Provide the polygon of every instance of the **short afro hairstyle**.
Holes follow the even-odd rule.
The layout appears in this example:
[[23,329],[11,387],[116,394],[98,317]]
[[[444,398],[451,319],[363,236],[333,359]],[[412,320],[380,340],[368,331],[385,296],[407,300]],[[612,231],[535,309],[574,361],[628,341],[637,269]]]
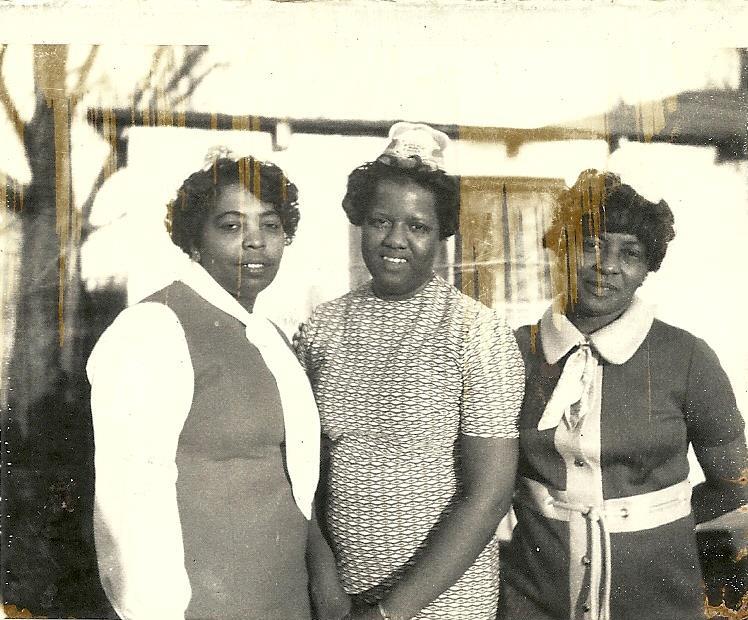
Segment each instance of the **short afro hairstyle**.
[[460,188],[459,178],[445,173],[444,171],[419,164],[419,157],[415,156],[403,161],[395,158],[379,159],[362,165],[353,170],[348,177],[347,191],[342,204],[349,221],[356,226],[361,226],[367,215],[379,182],[384,180],[411,181],[431,192],[434,197],[437,217],[439,225],[439,235],[442,240],[454,235],[459,226]]
[[589,169],[582,172],[573,186],[560,194],[550,227],[545,234],[543,240],[544,246],[552,250],[568,252],[573,248],[580,248],[583,237],[598,236],[603,233],[626,233],[634,235],[645,246],[648,271],[653,272],[658,270],[666,253],[669,242],[675,237],[673,213],[664,200],[654,203],[644,198],[629,185],[623,183],[617,174]]
[[222,190],[237,185],[249,191],[260,200],[272,205],[280,218],[287,245],[291,242],[295,234],[300,217],[298,206],[298,190],[279,167],[272,163],[259,161],[250,155],[236,160],[222,156],[210,165],[191,174],[178,190],[176,198],[169,203],[166,225],[173,242],[188,254],[196,247],[208,216],[220,198]]

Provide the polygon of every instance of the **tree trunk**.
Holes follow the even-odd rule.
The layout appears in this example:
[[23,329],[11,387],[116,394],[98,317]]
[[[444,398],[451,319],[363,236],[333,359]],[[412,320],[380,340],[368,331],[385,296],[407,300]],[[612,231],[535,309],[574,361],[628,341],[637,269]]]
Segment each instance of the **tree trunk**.
[[[4,454],[0,477],[0,570],[4,576],[3,601],[12,616],[24,607],[35,615],[62,617],[114,617],[98,581],[92,537],[93,475],[93,440],[85,362],[94,343],[125,303],[124,289],[87,293],[81,285],[79,259],[81,220],[89,214],[95,193],[112,172],[126,164],[126,141],[120,136],[112,144],[112,160],[105,165],[80,213],[74,207],[71,180],[71,116],[76,103],[85,91],[85,82],[97,51],[93,47],[78,73],[74,93],[67,88],[67,45],[35,45],[34,52],[35,111],[28,123],[16,117],[31,172],[31,182],[23,190],[23,207],[15,214],[20,222],[21,235],[19,267],[13,280],[15,326],[6,384],[0,392],[0,409]],[[207,47],[188,45],[179,67],[168,66],[162,87],[155,82],[166,48],[158,48],[148,77],[133,95],[133,102],[140,102],[146,92],[152,92],[150,106],[157,105],[157,96],[174,95],[173,104],[189,97],[214,66],[196,74]]]
[[34,114],[24,130],[24,144],[32,175],[21,212],[22,234],[14,342],[9,369],[9,409],[3,428],[13,456],[7,459],[3,491],[7,504],[2,544],[5,585],[2,602],[26,609],[36,615],[101,617],[103,605],[94,559],[90,528],[93,446],[81,339],[76,328],[81,287],[78,260],[79,224],[72,199],[70,149],[71,109],[65,86],[67,47],[63,45],[35,46],[34,61],[36,104]]

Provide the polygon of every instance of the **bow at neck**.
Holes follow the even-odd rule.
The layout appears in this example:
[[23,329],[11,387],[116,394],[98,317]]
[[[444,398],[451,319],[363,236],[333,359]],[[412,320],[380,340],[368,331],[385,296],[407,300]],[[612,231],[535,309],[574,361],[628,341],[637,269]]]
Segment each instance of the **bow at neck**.
[[554,365],[571,352],[565,363],[559,380],[546,406],[537,428],[542,431],[555,428],[564,417],[571,427],[575,427],[587,412],[592,401],[596,370],[600,359],[613,364],[622,364],[630,359],[643,342],[651,327],[654,317],[652,308],[636,296],[625,312],[613,322],[587,336],[581,333],[564,314],[554,313],[552,307],[547,310],[540,322],[540,335],[546,362]]

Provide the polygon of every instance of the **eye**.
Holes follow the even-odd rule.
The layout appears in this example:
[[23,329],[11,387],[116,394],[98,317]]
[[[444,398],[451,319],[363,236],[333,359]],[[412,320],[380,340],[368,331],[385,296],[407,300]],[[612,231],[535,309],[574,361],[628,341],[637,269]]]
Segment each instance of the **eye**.
[[232,232],[237,231],[241,229],[241,224],[237,222],[227,221],[219,223],[218,228],[222,231],[228,232]]
[[386,229],[389,225],[389,221],[380,217],[372,216],[367,218],[367,224],[372,227],[378,229]]
[[270,220],[270,221],[263,222],[262,227],[268,230],[275,231],[276,231],[281,229],[281,223],[277,221]]
[[600,247],[600,240],[592,237],[585,237],[583,243],[583,250],[586,252],[593,252],[597,251]]
[[432,228],[426,224],[420,223],[411,223],[408,228],[413,232],[419,234],[427,234],[431,232]]
[[644,257],[644,252],[640,248],[634,247],[628,247],[623,250],[623,255],[629,258],[639,259]]

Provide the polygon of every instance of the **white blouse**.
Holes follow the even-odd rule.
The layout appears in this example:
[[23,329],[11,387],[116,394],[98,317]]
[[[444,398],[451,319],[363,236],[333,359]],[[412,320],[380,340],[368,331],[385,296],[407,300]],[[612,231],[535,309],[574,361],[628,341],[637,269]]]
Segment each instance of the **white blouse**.
[[[96,495],[94,520],[98,564],[104,589],[117,614],[124,620],[147,618],[183,619],[191,594],[185,563],[176,492],[177,467],[175,461],[179,437],[193,401],[194,373],[183,328],[174,312],[162,303],[141,302],[124,310],[100,338],[88,362],[95,441]],[[208,302],[245,324],[246,339],[256,346],[277,383],[283,409],[286,444],[286,460],[295,500],[302,513],[309,519],[319,471],[319,417],[308,380],[289,347],[270,321],[249,313],[200,266],[189,261],[178,277]]]

